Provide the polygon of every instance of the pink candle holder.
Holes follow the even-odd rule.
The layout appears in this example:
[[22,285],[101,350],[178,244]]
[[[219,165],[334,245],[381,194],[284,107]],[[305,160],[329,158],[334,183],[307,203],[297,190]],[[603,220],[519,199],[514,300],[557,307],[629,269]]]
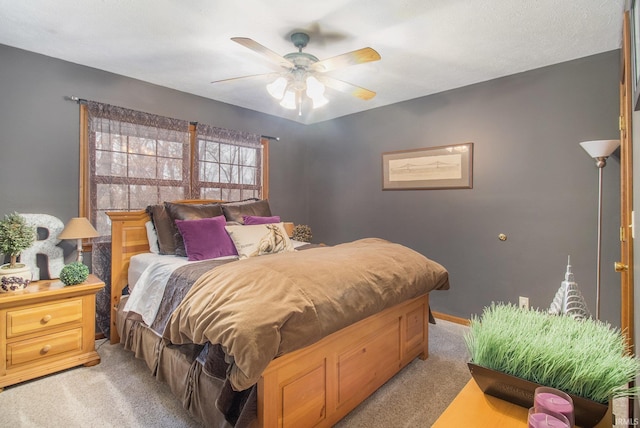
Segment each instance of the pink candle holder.
[[534,407],[530,407],[528,414],[528,428],[571,428],[572,426],[566,416],[560,413],[556,413],[545,409],[541,409]]
[[548,387],[536,387],[534,395],[534,407],[539,410],[546,410],[557,414],[561,414],[565,416],[569,422],[569,427],[573,427],[575,423],[573,399],[567,394],[560,390]]

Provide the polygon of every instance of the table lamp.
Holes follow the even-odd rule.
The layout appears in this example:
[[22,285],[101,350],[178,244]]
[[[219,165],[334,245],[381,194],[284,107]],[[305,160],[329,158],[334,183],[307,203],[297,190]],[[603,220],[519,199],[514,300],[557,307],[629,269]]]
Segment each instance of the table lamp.
[[101,236],[85,217],[77,217],[70,220],[58,236],[58,239],[77,239],[77,261],[82,263],[83,261],[82,240],[86,238],[91,238]]

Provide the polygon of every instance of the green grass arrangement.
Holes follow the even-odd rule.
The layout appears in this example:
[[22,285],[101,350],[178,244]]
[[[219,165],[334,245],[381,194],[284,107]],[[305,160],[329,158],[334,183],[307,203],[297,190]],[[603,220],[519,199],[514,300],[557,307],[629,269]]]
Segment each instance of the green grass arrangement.
[[627,354],[625,342],[620,331],[602,322],[591,319],[579,321],[567,316],[557,316],[534,310],[523,310],[513,305],[503,304],[493,304],[484,310],[481,318],[473,317],[470,324],[470,330],[464,337],[473,363],[542,385],[559,389],[571,394],[605,404],[615,397],[634,395],[638,390],[627,388],[629,382],[634,380],[640,369],[640,360]]

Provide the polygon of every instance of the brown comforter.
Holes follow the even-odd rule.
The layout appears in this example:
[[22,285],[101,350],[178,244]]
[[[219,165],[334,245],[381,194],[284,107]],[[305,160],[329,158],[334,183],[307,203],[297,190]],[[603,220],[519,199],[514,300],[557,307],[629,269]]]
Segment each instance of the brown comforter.
[[422,295],[432,290],[449,288],[448,273],[441,265],[406,247],[380,239],[369,238],[331,247],[321,247],[298,252],[261,256],[219,266],[202,275],[193,285],[173,314],[164,331],[163,337],[173,344],[204,343],[220,344],[229,365],[228,378],[233,388],[239,392],[255,384],[266,367],[275,357],[311,344],[340,329],[403,301]]

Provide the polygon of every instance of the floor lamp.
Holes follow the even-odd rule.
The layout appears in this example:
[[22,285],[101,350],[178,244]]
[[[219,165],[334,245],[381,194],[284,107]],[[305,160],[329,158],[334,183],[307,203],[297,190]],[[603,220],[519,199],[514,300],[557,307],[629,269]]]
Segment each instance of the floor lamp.
[[579,143],[582,147],[590,156],[596,160],[596,165],[599,172],[598,220],[597,235],[597,270],[596,293],[596,319],[600,319],[600,302],[601,280],[601,244],[602,222],[602,187],[603,169],[606,165],[606,160],[616,149],[620,144],[620,140],[593,140]]

